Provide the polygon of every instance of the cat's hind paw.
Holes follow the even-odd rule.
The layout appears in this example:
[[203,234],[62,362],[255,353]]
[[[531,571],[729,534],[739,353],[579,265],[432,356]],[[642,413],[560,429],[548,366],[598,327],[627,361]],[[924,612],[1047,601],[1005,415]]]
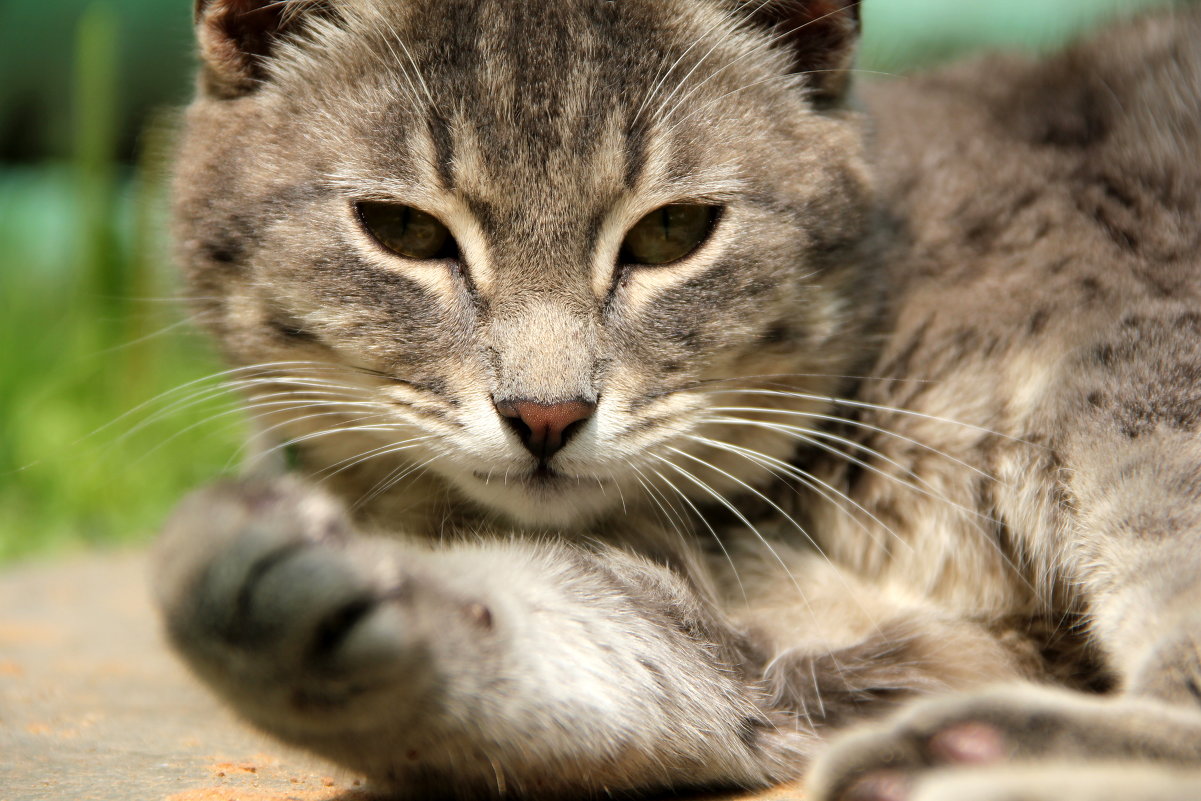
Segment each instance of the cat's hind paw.
[[[1031,783],[1013,777],[1072,764],[1081,776],[1092,770],[1086,763],[1101,762],[1154,761],[1177,766],[1201,766],[1201,718],[1191,711],[1181,713],[1156,703],[1133,698],[1103,699],[1027,686],[1014,686],[975,694],[936,699],[915,704],[887,723],[857,732],[836,742],[815,766],[808,784],[813,801],[930,801],[954,798],[989,799],[1052,799]],[[1059,795],[1053,799],[1109,799],[1111,795]],[[990,784],[997,776],[1010,777],[1005,783]]]
[[887,788],[864,786],[855,801],[1048,801],[1194,801],[1201,796],[1201,772],[1165,770],[1161,767],[1135,763],[1114,763],[1098,764],[1069,763],[1063,764],[1007,765],[971,768],[946,768],[927,772],[911,783],[892,786],[890,795]]

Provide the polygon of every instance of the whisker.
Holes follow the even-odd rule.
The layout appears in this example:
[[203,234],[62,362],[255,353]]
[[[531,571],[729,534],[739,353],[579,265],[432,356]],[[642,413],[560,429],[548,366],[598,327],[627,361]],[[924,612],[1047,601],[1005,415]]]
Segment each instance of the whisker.
[[[805,605],[809,607],[808,599],[800,585],[797,581],[795,575],[772,545],[753,523],[736,507],[720,493],[715,490],[702,480],[670,460],[656,454],[649,454],[654,458],[664,463],[669,467],[682,475],[720,503],[724,507],[738,518],[749,530],[753,532],[783,570]],[[687,455],[677,449],[668,448],[683,455]],[[814,547],[821,553],[820,549],[814,542]],[[810,542],[814,541],[806,534]]]
[[906,415],[937,422],[946,423],[1046,450],[1044,446],[977,425],[952,419],[901,408],[817,394],[748,388],[743,389],[707,390],[709,394],[726,394],[735,393],[784,397],[790,397],[798,399],[816,401],[833,405],[876,410]]
[[[784,510],[769,498],[742,480],[700,458],[670,446],[667,449],[698,463],[727,477],[764,501],[796,528],[813,547],[816,553],[829,565],[847,590],[848,596],[878,631],[878,626],[874,615],[859,601],[853,588],[841,570],[837,567],[811,535]],[[812,606],[797,581],[795,575],[787,566],[777,552],[757,528],[738,510],[723,497],[704,482],[663,457],[653,455],[657,458],[683,474],[716,499],[735,515],[750,529],[784,569],[806,607],[812,612]]]
[[[291,417],[256,432],[259,438],[267,437],[274,432],[280,429],[301,424],[310,420],[326,417],[345,417],[348,413],[341,409],[328,408],[334,404],[323,402],[316,404],[302,404],[291,406],[292,409],[297,411],[307,408],[322,409],[319,411],[297,417]],[[366,414],[344,421],[348,423],[357,425],[371,420],[386,419],[390,416],[385,411],[372,414]],[[240,447],[231,458],[235,459],[242,455],[250,445],[248,441]],[[261,406],[251,404],[247,409],[252,412],[261,411]],[[392,423],[392,430],[400,430],[400,423]],[[269,403],[268,406],[273,407],[286,402]],[[267,412],[278,411],[274,408],[268,408]],[[275,452],[276,448],[272,448],[267,453]],[[357,404],[335,404],[339,405],[359,405]],[[254,415],[260,417],[265,415]]]
[[952,462],[989,480],[1000,483],[1000,479],[980,469],[941,450],[920,441],[891,430],[857,420],[831,415],[796,410],[765,407],[736,407],[710,407],[709,411],[748,412],[753,413],[781,414],[835,422],[878,433],[898,439],[921,448],[931,453],[944,457]]
[[877,450],[857,441],[822,430],[773,422],[721,416],[709,418],[712,422],[756,427],[780,432],[809,443],[813,444],[809,437],[816,437],[837,442],[867,455],[873,456],[898,469],[902,474],[910,477],[916,482],[934,491],[933,487],[913,470]]
[[408,467],[402,465],[379,481],[369,492],[359,498],[351,508],[356,511],[390,490],[411,474],[423,469],[438,459],[441,455],[434,455],[425,461]]
[[[631,119],[631,126],[638,121],[649,102],[655,97],[673,71],[680,65],[690,52],[698,46],[709,35],[723,25],[732,25],[736,23],[732,16],[722,16],[691,43],[662,74],[644,97],[642,102]],[[699,59],[695,66],[676,85],[671,94],[660,102],[656,115],[694,71],[724,40],[720,38],[717,43]],[[762,0],[750,13],[755,13],[764,7],[770,0]]]
[[286,439],[262,452],[255,454],[256,459],[260,461],[281,450],[319,438],[341,434],[363,432],[395,432],[401,430],[395,425],[359,425],[351,421],[348,425],[325,429]]
[[257,370],[282,366],[289,366],[310,363],[299,361],[282,361],[277,362],[236,367],[214,373],[191,380],[171,389],[165,391],[137,405],[90,432],[85,438],[95,436],[105,431],[132,416],[175,394],[197,385],[209,382],[219,381],[225,377],[252,370]]
[[[759,45],[748,50],[711,73],[678,100],[667,114],[656,113],[656,118],[665,120],[671,118],[679,107],[695,94],[709,82],[725,71],[746,58],[759,55],[775,46],[779,42],[811,25],[815,24],[844,11],[843,7],[838,7],[823,15],[807,21],[790,29],[775,34]],[[675,96],[674,92],[660,104],[659,112]],[[682,80],[676,91],[684,85]],[[684,80],[692,74],[691,70]]]
[[[812,378],[835,379],[850,381],[868,381],[884,383],[919,384],[937,384],[942,382],[933,379],[908,378],[828,373],[768,373],[693,380],[677,386],[646,394],[654,398],[697,390],[702,390],[724,384],[753,381],[780,387],[787,391],[794,389],[793,385],[780,381],[771,381],[767,379],[795,379]],[[727,391],[746,391],[733,389]]]
[[656,513],[662,512],[664,523],[674,531],[681,542],[688,543],[688,538],[684,532],[684,528],[690,528],[675,510],[674,506],[667,502],[666,497],[650,484],[638,468],[632,468],[639,474],[634,478],[642,487],[648,496],[657,508]]
[[743,447],[696,435],[686,435],[691,439],[700,443],[736,454],[767,468],[782,478],[793,478],[813,490],[848,515],[849,519],[855,523],[878,545],[882,544],[872,531],[840,502],[832,499],[831,495],[850,504],[873,520],[898,541],[911,550],[912,546],[872,513],[848,495],[808,472],[777,458]]
[[[175,402],[163,409],[147,417],[115,438],[114,442],[120,442],[163,419],[179,414],[191,408],[211,401],[229,391],[228,386],[221,386],[199,392]],[[264,399],[294,395],[305,396],[316,394],[312,389],[301,392],[280,392],[258,396]],[[239,401],[232,399],[225,401],[232,406],[228,413],[252,407],[255,401]],[[329,405],[336,401],[323,401]],[[337,403],[352,403],[350,400]],[[331,397],[338,397],[335,393]]]
[[[743,424],[762,427],[778,431],[866,469],[916,492],[944,503],[971,516],[978,517],[992,523],[1000,525],[1000,521],[988,515],[960,504],[934,491],[922,487],[885,471],[865,461],[825,443],[819,439],[803,434],[784,426],[760,421],[740,420],[730,417],[726,422]],[[883,458],[908,474],[913,474],[910,470],[890,459]],[[928,483],[919,478],[922,483]]]
[[155,331],[143,335],[132,340],[121,343],[97,352],[95,356],[110,356],[157,338],[164,336],[174,331],[194,324],[202,315],[198,313],[169,324]]
[[[735,562],[724,542],[706,518],[685,493],[659,471],[648,467],[664,484],[679,496],[709,533],[723,554],[730,567],[741,594],[745,603],[749,604],[749,598]],[[641,472],[635,465],[634,469],[638,471],[641,476]]]
[[370,449],[351,457],[346,458],[324,468],[317,474],[328,473],[321,480],[323,481],[341,472],[371,459],[389,455],[399,446],[405,446],[402,450],[407,450],[410,443],[417,443],[438,438],[433,433],[408,439]]
[[[808,70],[771,75],[746,84],[703,103],[675,122],[664,132],[664,137],[669,137],[686,122],[716,105],[721,101],[733,95],[773,81],[790,81],[796,78],[812,75],[835,72],[868,74],[891,77],[896,74],[882,71],[853,68],[841,68],[839,69],[822,69]],[[681,104],[688,99],[683,97]],[[670,118],[670,114],[665,117]]]

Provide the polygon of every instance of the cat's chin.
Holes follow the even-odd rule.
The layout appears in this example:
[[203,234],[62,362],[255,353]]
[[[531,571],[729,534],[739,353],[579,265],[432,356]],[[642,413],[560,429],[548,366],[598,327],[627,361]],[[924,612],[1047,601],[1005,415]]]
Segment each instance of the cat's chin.
[[542,529],[568,529],[577,528],[621,508],[621,493],[610,481],[551,473],[530,473],[517,477],[510,475],[502,479],[484,474],[472,473],[465,476],[458,476],[454,483],[470,499],[491,511],[499,513],[521,526]]

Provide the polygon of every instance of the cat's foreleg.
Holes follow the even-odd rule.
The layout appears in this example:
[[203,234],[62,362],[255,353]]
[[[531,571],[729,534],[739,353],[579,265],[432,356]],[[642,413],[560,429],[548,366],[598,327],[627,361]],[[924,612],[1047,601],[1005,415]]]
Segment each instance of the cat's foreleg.
[[1123,691],[1158,698],[1201,711],[1201,468],[1201,440],[1191,433],[1164,429],[1149,432],[1106,453],[1089,453],[1094,470],[1072,483],[1081,509],[1081,533],[1072,540],[1073,569],[1091,611],[1095,638],[1117,670]]
[[683,581],[668,569],[623,552],[517,540],[428,547],[391,539],[356,536],[335,506],[298,484],[228,483],[195,494],[176,514],[160,546],[158,593],[170,638],[192,668],[241,715],[275,736],[328,757],[407,797],[560,794],[710,785],[759,786],[795,772],[808,734],[774,729],[702,605]]

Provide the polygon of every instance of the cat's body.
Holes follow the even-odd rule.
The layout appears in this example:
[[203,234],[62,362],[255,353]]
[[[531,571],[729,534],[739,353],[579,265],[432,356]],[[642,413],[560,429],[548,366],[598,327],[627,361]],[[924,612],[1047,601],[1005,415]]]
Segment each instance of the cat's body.
[[[920,780],[912,798],[1192,798],[1201,791],[1196,773],[1153,789],[1137,771],[1122,781],[1093,765],[1062,770],[1062,759],[1133,763],[1165,757],[1173,765],[1194,763],[1199,741],[1194,722],[1181,731],[1138,708],[1154,696],[1191,711],[1197,705],[1199,570],[1197,413],[1201,406],[1201,260],[1201,168],[1201,62],[1196,11],[1128,22],[1049,60],[989,59],[927,77],[873,88],[869,102],[880,127],[881,186],[902,213],[902,256],[889,270],[898,296],[891,337],[870,375],[903,382],[867,382],[855,399],[975,425],[974,430],[891,410],[864,409],[862,421],[910,439],[871,432],[861,441],[884,455],[863,458],[880,472],[850,467],[846,490],[909,543],[881,549],[831,514],[815,525],[832,557],[880,583],[900,582],[978,619],[1047,618],[1085,637],[1064,680],[1141,699],[1074,708],[1067,699],[1016,692],[920,706],[904,721],[835,752],[820,783],[824,793],[874,764]],[[924,770],[970,760],[931,743],[964,723],[987,723],[998,740],[981,748],[982,762],[1013,758],[1024,766],[970,776]],[[936,499],[899,485],[897,478],[927,482]]]
[[[1199,669],[1192,628],[1198,554],[1198,271],[1201,56],[1197,13],[1142,21],[1047,65],[1000,60],[873,90],[867,99],[877,132],[865,156],[863,115],[839,107],[857,14],[840,3],[564,2],[556,4],[344,1],[323,6],[211,0],[197,4],[206,69],[179,165],[177,215],[182,258],[197,298],[264,422],[266,447],[293,443],[302,477],[215,487],[185,505],[166,536],[160,593],[174,640],[198,672],[253,722],[409,796],[545,795],[769,783],[798,775],[826,732],[919,693],[1021,678],[1187,699]],[[1132,716],[1022,689],[1000,706],[990,697],[931,708],[831,754],[816,792],[841,793],[873,766],[904,771],[972,754],[996,760],[1007,737],[1050,759],[1108,742],[1107,755],[1201,763],[1201,713],[1181,713],[1178,733],[1148,735],[1172,717],[1152,701],[1131,701]],[[664,206],[711,209],[691,248],[662,264],[631,259],[636,222]],[[455,238],[422,258],[397,252],[374,218],[382,204],[433,213]],[[906,726],[932,726],[952,751],[925,754]],[[899,796],[895,776],[854,791]],[[1196,785],[1157,777],[1183,799]],[[1117,786],[1079,783],[1085,800]],[[1027,707],[1056,725],[1029,726]],[[353,509],[351,521],[322,492]]]

